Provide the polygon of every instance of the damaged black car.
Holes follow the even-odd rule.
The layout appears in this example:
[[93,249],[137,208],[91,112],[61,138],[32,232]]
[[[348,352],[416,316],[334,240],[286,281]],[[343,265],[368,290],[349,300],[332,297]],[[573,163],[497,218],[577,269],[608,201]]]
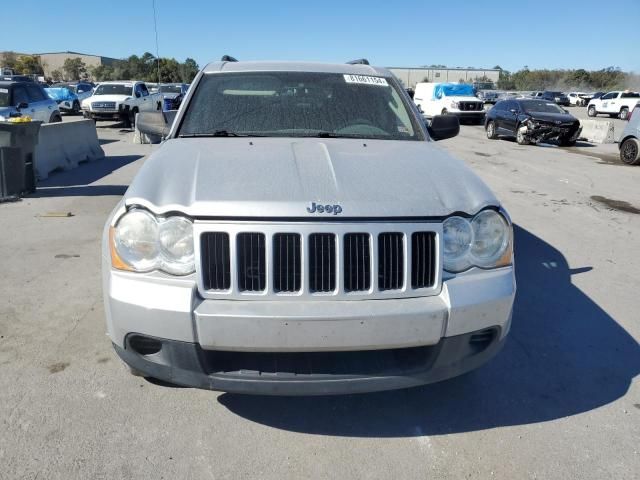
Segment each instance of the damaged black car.
[[518,144],[524,145],[550,141],[556,141],[563,146],[573,146],[580,135],[581,129],[579,120],[553,102],[535,99],[514,99],[499,101],[487,114],[485,120],[485,128],[488,139],[495,139],[501,136],[515,137]]

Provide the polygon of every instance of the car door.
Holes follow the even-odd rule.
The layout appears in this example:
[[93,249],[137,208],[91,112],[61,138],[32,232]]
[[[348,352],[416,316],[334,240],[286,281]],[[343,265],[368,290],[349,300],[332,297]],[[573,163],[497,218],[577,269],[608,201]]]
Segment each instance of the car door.
[[54,112],[55,101],[46,96],[41,87],[35,83],[26,85],[27,92],[29,99],[29,107],[33,119],[41,121],[46,123],[50,121],[52,113]]
[[141,93],[139,111],[146,111],[153,110],[153,102],[148,90],[145,84],[137,84],[136,87],[140,95]]
[[[14,84],[12,90],[13,97],[12,104],[22,115],[32,117],[30,118],[35,119],[35,109],[30,104],[30,102],[26,87],[22,84]],[[17,108],[22,104],[26,104],[28,106],[21,109]]]
[[618,112],[615,109],[615,104],[612,105],[612,101],[615,102],[615,98],[618,96],[618,92],[610,92],[600,97],[600,105],[597,111],[604,113],[609,113]]
[[517,120],[519,108],[517,102],[512,100],[507,101],[505,106],[504,117],[502,121],[502,133],[509,135],[516,135],[516,130]]

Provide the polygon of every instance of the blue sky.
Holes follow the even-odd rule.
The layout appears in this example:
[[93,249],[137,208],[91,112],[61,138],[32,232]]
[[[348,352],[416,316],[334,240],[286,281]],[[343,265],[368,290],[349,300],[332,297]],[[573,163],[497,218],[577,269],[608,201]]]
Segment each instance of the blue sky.
[[[201,65],[226,53],[245,60],[303,60],[341,62],[350,59],[363,57],[380,66],[414,66],[438,64],[492,68],[495,64],[514,71],[526,65],[530,68],[575,68],[598,69],[610,66],[640,72],[640,0],[618,0],[609,3],[595,0],[517,1],[490,0],[478,1],[374,1],[330,0],[258,1],[156,0],[160,55],[182,60],[191,56]],[[119,58],[148,51],[155,53],[152,0],[94,0],[83,2],[76,0],[25,0],[1,2],[3,23],[0,50],[27,52],[77,51]]]

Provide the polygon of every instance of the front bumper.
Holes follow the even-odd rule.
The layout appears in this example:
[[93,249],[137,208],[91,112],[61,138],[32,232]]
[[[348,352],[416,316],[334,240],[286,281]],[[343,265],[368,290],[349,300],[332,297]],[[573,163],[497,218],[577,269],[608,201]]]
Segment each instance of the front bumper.
[[[118,353],[127,364],[149,376],[180,384],[212,389],[247,393],[298,394],[349,393],[408,387],[449,378],[477,367],[497,352],[509,329],[515,289],[515,279],[512,267],[488,271],[469,272],[444,281],[440,293],[435,296],[381,300],[303,301],[271,301],[205,300],[199,296],[195,280],[136,274],[111,270],[108,259],[103,259],[103,274],[106,314],[109,335]],[[304,355],[326,355],[341,364],[343,355],[361,355],[368,359],[366,363],[374,365],[381,359],[398,354],[402,357],[421,348],[422,361],[376,370],[339,372],[317,370],[312,379],[295,368],[263,373],[260,367],[242,365],[235,370],[214,367],[216,358],[245,359],[254,355],[266,357],[271,364],[279,354],[305,362]],[[161,339],[161,352],[142,356],[130,347],[133,335]],[[480,351],[469,352],[471,335],[491,329],[491,341]],[[451,340],[459,337],[467,340]]]
[[[287,354],[233,354],[204,350],[196,343],[143,337],[147,343],[140,342],[140,336],[128,335],[124,348],[114,345],[115,350],[125,363],[147,376],[182,386],[247,394],[274,395],[323,395],[348,394],[405,388],[441,381],[467,372],[479,367],[498,353],[505,341],[498,327],[451,337],[442,338],[436,345],[420,348],[385,351],[382,355],[375,351],[326,354],[321,353]],[[290,368],[294,364],[298,365],[298,371]]]
[[457,116],[461,120],[465,119],[476,120],[484,120],[486,113],[484,109],[477,111],[449,111],[448,114]]
[[110,120],[123,121],[129,119],[130,109],[129,105],[119,104],[117,110],[98,110],[82,109],[84,118],[94,120]]

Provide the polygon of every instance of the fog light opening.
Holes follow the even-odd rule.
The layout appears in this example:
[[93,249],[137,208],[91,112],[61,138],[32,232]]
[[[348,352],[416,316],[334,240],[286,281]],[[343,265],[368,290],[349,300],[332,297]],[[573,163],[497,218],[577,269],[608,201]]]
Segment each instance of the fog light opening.
[[151,338],[137,335],[130,338],[129,343],[130,347],[140,355],[152,355],[158,353],[162,348],[162,342],[158,340]]
[[497,333],[496,329],[486,329],[476,333],[471,336],[469,340],[469,344],[474,351],[474,353],[478,353],[484,350],[490,346],[494,340]]

